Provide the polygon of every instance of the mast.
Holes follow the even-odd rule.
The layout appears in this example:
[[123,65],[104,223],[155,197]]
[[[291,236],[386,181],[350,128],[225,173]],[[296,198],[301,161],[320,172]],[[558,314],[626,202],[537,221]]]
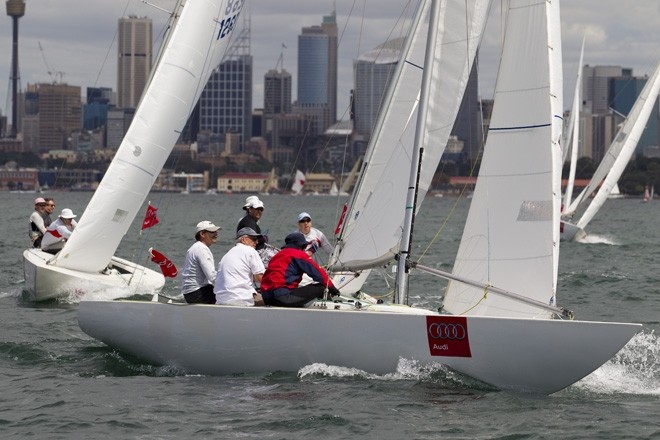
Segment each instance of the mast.
[[431,0],[431,8],[429,18],[429,25],[426,50],[424,60],[424,68],[421,87],[419,108],[417,118],[409,182],[406,201],[403,228],[400,249],[398,255],[396,283],[395,303],[403,304],[406,299],[409,264],[410,252],[416,201],[417,197],[418,185],[426,126],[426,116],[428,108],[428,96],[431,85],[433,56],[435,49],[440,13],[439,0]]

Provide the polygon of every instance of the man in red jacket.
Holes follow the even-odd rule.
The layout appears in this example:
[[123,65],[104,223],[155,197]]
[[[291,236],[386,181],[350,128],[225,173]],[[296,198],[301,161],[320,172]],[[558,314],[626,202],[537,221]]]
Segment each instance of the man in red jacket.
[[[337,296],[341,293],[332,283],[327,274],[304,250],[308,244],[303,234],[296,232],[288,235],[285,239],[285,245],[270,261],[261,281],[261,293],[266,305],[289,307],[302,307],[310,301],[316,298],[323,298],[326,287],[332,296]],[[316,283],[298,287],[304,273],[315,281]]]

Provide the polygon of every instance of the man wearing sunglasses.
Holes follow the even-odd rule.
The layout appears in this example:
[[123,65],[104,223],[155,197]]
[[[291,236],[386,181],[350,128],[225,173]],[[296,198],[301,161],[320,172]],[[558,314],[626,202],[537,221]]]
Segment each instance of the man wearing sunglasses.
[[298,226],[299,232],[303,234],[308,244],[305,250],[318,264],[325,264],[325,262],[320,261],[321,259],[317,253],[320,248],[329,256],[332,252],[333,248],[329,241],[323,232],[312,226],[312,221],[311,216],[308,212],[303,212],[298,215]]

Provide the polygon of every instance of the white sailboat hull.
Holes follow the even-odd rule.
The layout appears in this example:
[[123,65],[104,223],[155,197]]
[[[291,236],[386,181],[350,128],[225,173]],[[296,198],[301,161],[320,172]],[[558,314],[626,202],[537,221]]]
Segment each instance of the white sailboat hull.
[[587,235],[583,228],[581,228],[575,224],[562,220],[561,222],[560,237],[560,241],[566,242],[579,240],[583,238]]
[[90,300],[80,302],[78,315],[79,325],[84,332],[110,346],[155,364],[176,366],[191,372],[211,375],[279,371],[297,371],[306,365],[318,363],[348,367],[379,374],[395,372],[401,359],[416,361],[421,365],[441,364],[499,388],[535,393],[550,394],[568,386],[594,371],[620,350],[641,327],[637,324],[452,316],[393,306],[394,313],[387,313],[388,306],[379,306],[381,311],[357,310],[352,311],[263,307],[240,307],[205,305],[169,304],[141,301],[104,301]]
[[97,291],[112,288],[128,288],[134,291],[138,286],[141,292],[147,291],[154,292],[161,291],[165,281],[162,274],[118,257],[112,257],[110,264],[111,270],[106,273],[77,271],[49,264],[54,256],[39,249],[26,249],[23,254],[25,283],[26,289],[32,293],[35,301],[42,301],[67,297],[78,292],[84,293]]

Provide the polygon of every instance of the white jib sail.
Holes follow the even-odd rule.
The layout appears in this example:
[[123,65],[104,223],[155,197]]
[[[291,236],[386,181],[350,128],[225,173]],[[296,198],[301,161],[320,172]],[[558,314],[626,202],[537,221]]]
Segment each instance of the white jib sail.
[[[561,162],[562,101],[561,42],[558,1],[510,0],[507,16],[502,54],[496,85],[490,128],[478,179],[453,271],[455,275],[510,291],[545,304],[555,305],[555,292],[558,266]],[[517,317],[549,317],[549,313],[536,306],[520,302],[461,283],[451,280],[446,293],[443,307],[452,314]]]
[[177,140],[211,73],[219,64],[228,46],[231,34],[245,0],[196,0],[185,2],[153,74],[135,114],[134,119],[102,181],[83,214],[72,236],[53,264],[75,270],[93,272],[103,270],[109,262],[145,200],[154,182]]
[[600,209],[607,199],[629,162],[633,154],[659,95],[660,89],[660,62],[653,73],[646,83],[623,125],[617,134],[612,145],[606,154],[608,158],[612,149],[617,150],[618,154],[597,193],[594,198],[578,221],[577,226],[583,229]]
[[[338,243],[329,264],[334,268],[363,269],[394,259],[401,237],[414,136],[417,104],[420,91],[428,27],[429,1],[424,1],[420,5],[404,47],[366,153],[362,172],[353,194]],[[483,31],[491,0],[464,1],[451,0],[442,2],[440,14],[441,18],[434,57],[433,80],[429,99],[430,103],[424,143],[427,147],[424,151],[417,208],[419,209],[446,145],[464,93],[468,78]]]
[[[584,51],[585,38],[583,37],[582,45],[579,60],[573,101],[568,129],[568,134],[564,137],[562,146],[564,150],[569,150],[569,135],[570,137],[570,162],[569,175],[567,181],[567,185],[565,190],[563,207],[565,207],[564,215],[570,215],[571,213],[566,211],[571,203],[573,193],[577,162],[578,156],[579,138],[581,94],[582,70]],[[567,157],[563,157],[564,162]]]

